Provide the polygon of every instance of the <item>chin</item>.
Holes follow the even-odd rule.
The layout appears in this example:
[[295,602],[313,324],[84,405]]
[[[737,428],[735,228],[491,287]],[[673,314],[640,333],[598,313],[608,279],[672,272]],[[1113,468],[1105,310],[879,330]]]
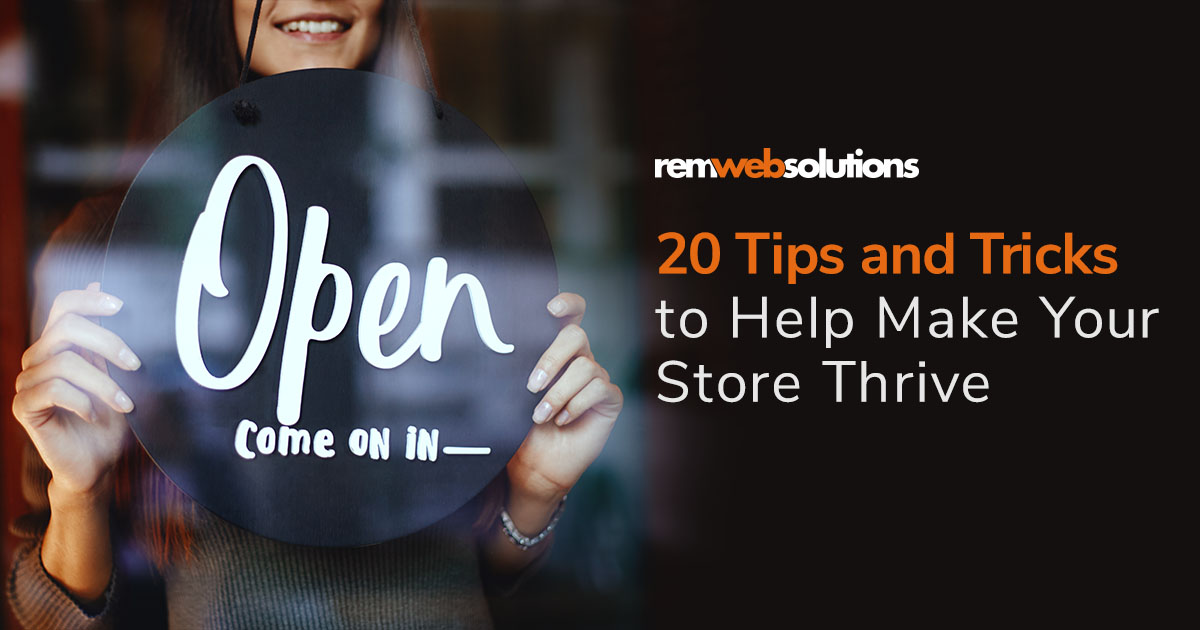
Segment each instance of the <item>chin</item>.
[[344,58],[319,56],[291,57],[286,63],[272,63],[268,62],[262,70],[254,69],[263,75],[279,74],[292,71],[320,68],[356,69],[359,65],[347,62]]

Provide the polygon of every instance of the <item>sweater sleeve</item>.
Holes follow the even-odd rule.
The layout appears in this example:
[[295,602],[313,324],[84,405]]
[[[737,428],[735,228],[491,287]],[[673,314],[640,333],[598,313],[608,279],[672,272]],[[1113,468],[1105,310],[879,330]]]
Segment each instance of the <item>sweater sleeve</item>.
[[506,473],[502,473],[495,478],[479,496],[477,509],[479,514],[474,526],[480,558],[480,572],[485,594],[491,597],[508,597],[515,593],[528,578],[538,572],[545,563],[549,555],[555,539],[553,532],[538,545],[535,558],[525,566],[513,573],[503,573],[494,571],[487,559],[483,549],[497,533],[502,531],[500,513],[506,500],[509,481]]
[[50,475],[32,445],[26,440],[24,458],[23,491],[33,511],[16,519],[11,528],[13,534],[24,540],[16,552],[6,585],[6,596],[17,620],[28,630],[48,629],[75,630],[87,630],[111,628],[116,591],[116,570],[110,579],[108,587],[99,601],[89,604],[78,602],[45,571],[41,559],[41,543],[49,517],[49,503],[45,489]]
[[486,596],[503,598],[510,597],[532,576],[537,573],[546,562],[550,554],[554,536],[552,534],[539,544],[545,546],[537,557],[515,573],[509,574],[503,574],[493,571],[486,561],[481,562],[481,573],[482,581]]

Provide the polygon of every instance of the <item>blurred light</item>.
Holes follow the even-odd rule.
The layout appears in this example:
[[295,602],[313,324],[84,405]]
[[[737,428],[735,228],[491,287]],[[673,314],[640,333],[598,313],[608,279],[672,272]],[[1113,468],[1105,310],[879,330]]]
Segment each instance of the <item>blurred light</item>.
[[0,101],[23,101],[27,89],[29,76],[29,57],[28,50],[25,40],[19,37],[12,37],[0,43]]
[[118,180],[131,179],[153,150],[149,145],[143,147],[120,145],[113,145],[84,148],[49,145],[44,144],[34,151],[30,173],[36,179],[52,182],[69,182],[84,183],[100,177],[110,177]]

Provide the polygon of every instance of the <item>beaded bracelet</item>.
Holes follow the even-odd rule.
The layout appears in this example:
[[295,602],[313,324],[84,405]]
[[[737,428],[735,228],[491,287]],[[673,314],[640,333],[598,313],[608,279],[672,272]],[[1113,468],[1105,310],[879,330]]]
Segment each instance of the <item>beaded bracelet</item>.
[[500,515],[503,531],[512,542],[522,550],[526,551],[546,538],[555,527],[562,514],[566,499],[564,495],[546,527],[538,534],[532,538],[524,536],[515,526],[506,508],[502,510]]

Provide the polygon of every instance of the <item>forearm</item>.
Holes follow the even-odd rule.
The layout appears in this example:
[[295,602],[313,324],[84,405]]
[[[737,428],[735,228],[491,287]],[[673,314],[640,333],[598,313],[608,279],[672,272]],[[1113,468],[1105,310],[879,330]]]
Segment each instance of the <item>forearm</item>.
[[48,491],[52,513],[41,546],[41,562],[47,573],[79,601],[88,602],[98,600],[108,587],[113,568],[113,559],[109,525],[109,489],[83,494],[72,493],[59,488],[51,480]]
[[[510,468],[509,475],[510,481],[506,508],[517,530],[528,537],[533,537],[543,531],[550,522],[567,491],[549,484],[530,481]],[[498,526],[489,533],[484,545],[484,557],[493,572],[500,575],[517,573],[545,553],[550,547],[549,541],[545,540],[527,550],[520,549]]]

